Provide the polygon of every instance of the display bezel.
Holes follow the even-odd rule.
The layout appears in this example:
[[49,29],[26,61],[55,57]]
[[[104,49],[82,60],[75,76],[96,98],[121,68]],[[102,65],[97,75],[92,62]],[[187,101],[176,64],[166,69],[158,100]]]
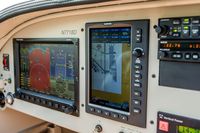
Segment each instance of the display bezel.
[[[59,103],[63,105],[69,106],[73,106],[75,108],[75,112],[72,114],[78,116],[79,114],[79,39],[77,38],[15,38],[14,40],[13,38],[14,58],[15,84],[15,89],[16,95],[19,95],[19,92],[22,92],[23,94],[30,95],[36,98],[43,99],[47,100],[48,101]],[[58,45],[58,46],[62,44],[70,45],[74,45],[75,49],[74,50],[75,59],[74,60],[74,76],[75,74],[74,81],[74,100],[63,98],[51,94],[47,94],[29,89],[24,89],[20,88],[20,63],[20,45],[23,44],[23,45],[30,44],[37,44],[35,43],[42,44],[50,44],[48,45],[54,44]],[[33,101],[27,100],[26,101],[34,103]],[[26,99],[18,98],[24,100]],[[53,107],[48,107],[51,108]]]
[[[100,22],[86,23],[86,75],[86,112],[94,115],[121,122],[136,126],[142,127],[145,128],[146,126],[147,103],[147,99],[148,79],[148,66],[148,60],[149,38],[149,20],[147,19],[145,20],[132,20],[118,21],[104,22]],[[90,28],[106,28],[108,27],[131,27],[131,52],[133,52],[136,48],[138,49],[142,49],[144,53],[143,57],[138,58],[132,54],[131,57],[131,72],[130,70],[131,75],[130,98],[129,108],[129,112],[122,111],[117,109],[114,109],[107,107],[90,103],[89,99],[90,87],[90,62],[90,52],[89,54],[90,39],[89,32]],[[137,70],[137,66],[134,66],[138,64],[142,66],[142,70]],[[136,78],[136,73],[142,74],[141,75],[141,79]],[[139,36],[141,40],[139,42],[138,40],[138,36]],[[139,101],[139,104],[138,104],[134,101]],[[136,83],[139,82],[139,84]]]

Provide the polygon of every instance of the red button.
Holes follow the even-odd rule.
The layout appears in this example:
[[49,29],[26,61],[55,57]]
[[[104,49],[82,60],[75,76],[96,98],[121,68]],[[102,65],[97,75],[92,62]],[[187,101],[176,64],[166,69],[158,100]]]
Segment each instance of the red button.
[[167,132],[169,131],[169,123],[164,121],[159,121],[159,130]]

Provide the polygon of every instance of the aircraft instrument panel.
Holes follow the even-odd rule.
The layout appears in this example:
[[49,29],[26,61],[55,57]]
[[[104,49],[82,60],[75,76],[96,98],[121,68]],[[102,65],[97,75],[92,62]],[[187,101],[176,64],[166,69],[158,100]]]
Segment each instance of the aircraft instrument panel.
[[[74,131],[80,133],[200,133],[200,109],[199,105],[200,89],[200,1],[196,0],[109,0],[81,0],[75,1],[58,0],[50,1],[38,0],[13,6],[0,12],[0,111],[9,108]],[[3,119],[0,123],[6,123]]]

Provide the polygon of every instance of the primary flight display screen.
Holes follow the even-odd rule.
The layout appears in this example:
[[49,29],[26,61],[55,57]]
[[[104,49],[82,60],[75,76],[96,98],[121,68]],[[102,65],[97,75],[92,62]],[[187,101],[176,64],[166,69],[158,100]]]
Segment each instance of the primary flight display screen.
[[63,98],[74,100],[75,80],[75,73],[74,69],[75,69],[74,65],[75,61],[75,55],[74,53],[75,49],[74,45],[61,44],[53,43],[21,43],[19,47],[19,75],[20,80],[19,84],[20,88],[52,95]]
[[89,32],[90,40],[90,70],[90,103],[111,108],[123,111],[129,112],[130,91],[131,85],[131,27],[113,27],[109,28],[90,28]]

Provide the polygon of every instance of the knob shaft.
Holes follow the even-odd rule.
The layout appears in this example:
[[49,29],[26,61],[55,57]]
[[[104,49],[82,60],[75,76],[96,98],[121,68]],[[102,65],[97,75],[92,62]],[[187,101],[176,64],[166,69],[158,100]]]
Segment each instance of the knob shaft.
[[142,56],[143,54],[143,50],[139,48],[136,48],[135,50],[134,48],[133,55],[138,58]]

